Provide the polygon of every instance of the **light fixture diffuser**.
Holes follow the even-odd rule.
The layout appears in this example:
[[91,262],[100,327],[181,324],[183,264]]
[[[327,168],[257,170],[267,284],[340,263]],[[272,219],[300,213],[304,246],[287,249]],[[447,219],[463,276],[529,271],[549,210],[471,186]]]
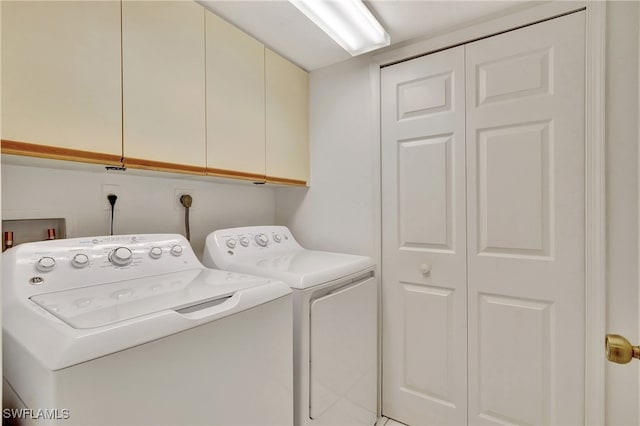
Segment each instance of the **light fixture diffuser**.
[[337,43],[353,56],[356,56],[389,45],[391,40],[388,34],[364,4],[361,0],[288,0],[299,10],[333,39]]

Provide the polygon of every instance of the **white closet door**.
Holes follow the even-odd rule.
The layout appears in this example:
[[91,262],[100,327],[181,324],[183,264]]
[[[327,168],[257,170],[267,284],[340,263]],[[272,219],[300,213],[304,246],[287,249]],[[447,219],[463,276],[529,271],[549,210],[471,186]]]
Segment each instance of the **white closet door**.
[[467,379],[465,187],[465,160],[464,47],[459,47],[382,69],[381,74],[383,254],[383,414],[410,425],[433,425],[462,424],[467,422]]
[[584,155],[584,53],[585,47],[584,12],[569,15],[466,45],[467,166],[469,341],[469,424],[584,424],[584,284],[585,280],[584,237]]

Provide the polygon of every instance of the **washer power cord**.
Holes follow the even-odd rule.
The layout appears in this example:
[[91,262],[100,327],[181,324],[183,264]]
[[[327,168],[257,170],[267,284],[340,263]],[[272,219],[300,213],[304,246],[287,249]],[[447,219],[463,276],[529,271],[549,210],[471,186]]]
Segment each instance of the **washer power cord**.
[[190,241],[190,230],[189,211],[193,201],[191,196],[187,194],[183,194],[185,195],[181,195],[180,200],[179,198],[181,204],[185,207],[185,236],[188,241]]

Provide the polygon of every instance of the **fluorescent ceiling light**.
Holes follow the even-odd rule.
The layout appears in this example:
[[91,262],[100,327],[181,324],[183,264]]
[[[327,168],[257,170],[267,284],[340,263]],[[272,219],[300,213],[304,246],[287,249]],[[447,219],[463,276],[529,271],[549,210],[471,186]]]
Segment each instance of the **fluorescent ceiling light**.
[[364,4],[361,0],[288,0],[298,9],[317,25],[336,42],[353,56],[368,52],[389,45],[391,40],[388,34]]

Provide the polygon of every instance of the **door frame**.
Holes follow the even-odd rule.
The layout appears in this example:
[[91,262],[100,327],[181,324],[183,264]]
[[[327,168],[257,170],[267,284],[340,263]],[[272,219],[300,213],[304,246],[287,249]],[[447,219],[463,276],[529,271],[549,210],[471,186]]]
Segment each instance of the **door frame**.
[[[605,104],[606,50],[606,1],[581,1],[577,2],[552,2],[534,6],[524,6],[507,15],[499,16],[477,24],[457,28],[445,33],[428,34],[421,38],[386,49],[373,56],[369,68],[374,104],[378,106],[374,111],[377,139],[381,144],[380,125],[380,68],[494,35],[581,10],[586,10],[585,119],[585,301],[585,425],[601,425],[605,423],[605,360],[602,354],[602,339],[606,332],[606,204],[605,181]],[[377,234],[378,263],[382,269],[382,249],[381,240],[382,224],[381,201],[382,193],[378,191],[376,200],[378,207],[376,222],[379,227]],[[381,188],[381,172],[378,170],[375,183]],[[380,385],[379,406],[382,411],[382,398]],[[376,161],[381,164],[380,149]]]

